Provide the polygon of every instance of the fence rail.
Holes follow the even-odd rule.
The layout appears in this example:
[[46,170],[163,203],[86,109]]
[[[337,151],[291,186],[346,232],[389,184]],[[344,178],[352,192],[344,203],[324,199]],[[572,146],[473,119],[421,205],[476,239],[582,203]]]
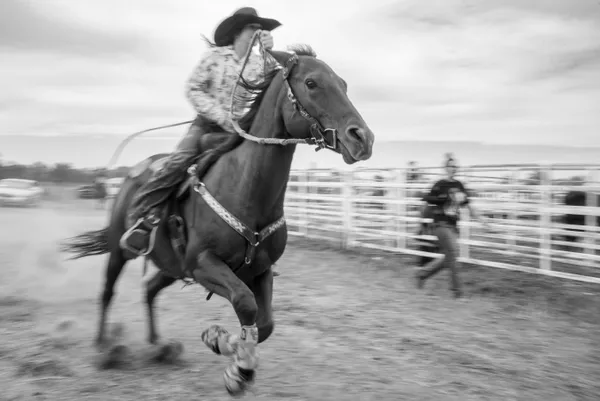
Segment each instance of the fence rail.
[[[548,165],[511,165],[473,166],[462,168],[458,178],[467,186],[476,209],[487,218],[495,233],[483,231],[478,224],[469,220],[468,211],[463,211],[460,227],[460,260],[484,266],[522,271],[600,284],[600,254],[598,218],[600,210],[596,195],[600,193],[600,184],[597,180],[599,165],[554,164]],[[296,170],[291,172],[285,204],[289,234],[335,242],[345,248],[368,248],[409,255],[438,257],[442,255],[418,250],[419,240],[435,238],[417,235],[420,223],[428,220],[420,218],[421,197],[442,174],[440,168],[422,168],[416,176],[405,169],[362,169],[346,172],[331,170]],[[586,203],[582,206],[565,206],[564,197],[570,190],[582,190],[586,192]],[[565,214],[585,215],[585,225],[565,225],[559,219]],[[566,235],[578,238],[577,243],[565,240]],[[574,170],[580,173],[573,177]]]

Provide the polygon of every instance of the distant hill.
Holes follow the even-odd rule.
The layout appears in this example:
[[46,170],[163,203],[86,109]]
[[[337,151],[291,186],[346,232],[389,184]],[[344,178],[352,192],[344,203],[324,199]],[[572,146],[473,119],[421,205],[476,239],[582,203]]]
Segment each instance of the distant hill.
[[[375,142],[372,159],[364,163],[355,164],[367,167],[405,167],[409,161],[414,160],[421,166],[439,166],[443,161],[444,154],[451,151],[462,165],[504,164],[541,163],[547,162],[554,163],[593,163],[600,164],[600,147],[575,147],[563,146],[529,145],[490,144],[475,142],[457,142],[399,141]],[[338,156],[330,154],[323,158],[325,152],[316,153],[305,149],[297,151],[296,166],[308,167],[313,162],[319,167],[342,167],[343,165]]]

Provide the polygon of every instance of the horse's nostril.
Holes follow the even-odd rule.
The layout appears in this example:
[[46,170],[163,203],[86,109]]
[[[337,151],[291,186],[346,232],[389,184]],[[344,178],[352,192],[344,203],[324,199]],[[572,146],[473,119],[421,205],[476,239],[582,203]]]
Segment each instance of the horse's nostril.
[[347,135],[351,138],[359,142],[363,141],[362,140],[362,136],[361,133],[362,133],[361,129],[359,127],[353,126],[354,127],[349,127],[347,130]]

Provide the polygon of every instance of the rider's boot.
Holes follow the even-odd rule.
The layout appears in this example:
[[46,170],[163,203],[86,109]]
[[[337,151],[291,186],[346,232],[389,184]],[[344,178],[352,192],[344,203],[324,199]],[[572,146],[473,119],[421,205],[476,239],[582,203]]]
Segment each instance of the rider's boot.
[[159,211],[153,210],[145,216],[138,219],[132,227],[124,233],[120,240],[120,244],[121,248],[129,251],[139,256],[144,255],[151,251],[154,234],[161,220]]

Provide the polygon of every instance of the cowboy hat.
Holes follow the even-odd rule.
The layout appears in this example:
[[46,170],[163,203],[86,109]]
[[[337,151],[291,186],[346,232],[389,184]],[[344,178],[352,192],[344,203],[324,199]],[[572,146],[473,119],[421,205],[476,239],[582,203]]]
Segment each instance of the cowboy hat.
[[227,46],[232,44],[236,35],[246,26],[250,24],[260,24],[262,30],[270,31],[280,26],[280,22],[274,19],[265,18],[259,17],[256,10],[251,7],[243,7],[236,11],[230,16],[222,21],[217,27],[214,34],[214,41],[217,46]]

